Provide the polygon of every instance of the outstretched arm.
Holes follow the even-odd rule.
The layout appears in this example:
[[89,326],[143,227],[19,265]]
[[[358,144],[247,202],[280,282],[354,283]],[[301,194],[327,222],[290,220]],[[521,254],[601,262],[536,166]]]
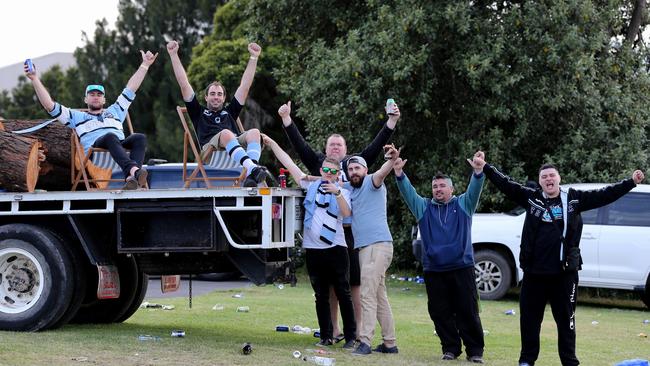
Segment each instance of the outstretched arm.
[[459,197],[459,204],[468,216],[472,216],[476,210],[481,193],[483,184],[486,176],[483,173],[483,168],[485,164],[485,154],[481,151],[477,151],[474,155],[472,159],[467,159],[468,162],[472,167],[474,171],[471,178],[467,191]]
[[606,205],[615,201],[624,195],[644,180],[644,173],[640,170],[635,170],[631,177],[618,183],[607,186],[597,190],[583,191],[577,191],[579,195],[580,211],[584,211],[600,207]]
[[510,199],[514,201],[522,207],[527,207],[529,194],[535,191],[516,182],[511,178],[502,173],[494,167],[485,162],[483,169],[483,171],[488,179],[503,193]]
[[397,158],[394,163],[393,167],[395,174],[399,191],[407,206],[418,221],[421,219],[426,209],[428,200],[418,195],[407,176],[403,173],[403,168],[407,161],[400,158]]
[[288,169],[290,173],[293,177],[296,182],[298,182],[307,176],[301,171],[299,167],[295,164],[289,155],[272,139],[265,134],[261,134],[263,141],[265,146],[270,147],[276,157],[284,167]]
[[393,109],[389,115],[389,118],[386,124],[379,132],[373,140],[359,155],[365,159],[369,166],[373,164],[381,152],[383,147],[387,144],[393,133],[397,123],[401,115],[397,104],[393,104]]
[[383,182],[386,177],[391,171],[397,158],[399,158],[399,150],[394,147],[394,145],[387,145],[383,148],[385,149],[387,157],[390,154],[391,158],[385,162],[379,170],[375,172],[372,176],[374,187],[380,187],[383,183]]
[[159,53],[154,54],[149,51],[145,52],[140,50],[142,57],[142,62],[136,71],[132,76],[127,83],[126,88],[130,90],[135,93],[139,88],[145,77],[149,67],[151,66],[156,59]]
[[51,112],[55,108],[55,103],[51,97],[49,93],[43,84],[38,76],[35,64],[33,71],[29,72],[27,65],[24,65],[24,71],[27,78],[31,80],[33,86],[36,93],[38,99],[41,104],[47,112]]
[[290,116],[291,110],[291,101],[289,101],[278,109],[278,113],[282,119],[284,128],[290,142],[298,154],[302,162],[312,175],[320,175],[320,170],[323,156],[316,153],[304,139],[295,125],[292,121]]
[[177,42],[173,40],[167,43],[167,50],[170,56],[171,61],[174,74],[181,91],[182,96],[184,101],[189,101],[194,94],[194,92],[190,84],[187,76],[186,71],[182,63],[178,54],[179,46]]
[[243,75],[239,86],[236,91],[234,95],[238,102],[243,106],[245,103],[251,86],[253,82],[254,77],[257,65],[257,61],[262,49],[257,43],[250,43],[248,46],[248,50],[250,54],[250,57],[246,68]]

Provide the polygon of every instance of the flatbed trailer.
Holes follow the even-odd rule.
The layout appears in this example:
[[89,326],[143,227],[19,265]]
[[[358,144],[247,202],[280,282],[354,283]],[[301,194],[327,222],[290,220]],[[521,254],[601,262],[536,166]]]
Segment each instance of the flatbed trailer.
[[146,292],[149,275],[193,274],[240,271],[256,284],[272,283],[278,278],[286,279],[290,272],[290,248],[294,247],[296,234],[302,230],[302,190],[282,188],[234,188],[219,187],[208,189],[168,189],[16,193],[0,192],[0,330],[35,331],[55,328],[69,322],[84,323],[102,323],[121,322],[127,319],[138,309]]

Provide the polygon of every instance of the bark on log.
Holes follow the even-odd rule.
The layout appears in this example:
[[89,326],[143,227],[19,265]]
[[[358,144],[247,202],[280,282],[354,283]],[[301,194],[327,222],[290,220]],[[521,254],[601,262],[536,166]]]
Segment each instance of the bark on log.
[[2,172],[0,175],[0,187],[8,191],[22,191],[33,192],[36,186],[39,176],[39,160],[45,159],[41,147],[41,143],[35,138],[24,137],[8,132],[0,131],[0,169]]

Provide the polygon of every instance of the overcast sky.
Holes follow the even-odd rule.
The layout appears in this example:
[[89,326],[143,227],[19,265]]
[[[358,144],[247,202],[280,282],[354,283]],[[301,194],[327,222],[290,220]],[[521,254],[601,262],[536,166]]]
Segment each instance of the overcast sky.
[[2,34],[1,39],[2,49],[0,53],[0,67],[56,52],[72,52],[78,47],[82,46],[82,30],[92,37],[95,27],[95,22],[103,18],[107,19],[110,28],[114,28],[114,24],[118,14],[118,0],[101,0],[97,1],[79,0],[0,0],[0,25]]

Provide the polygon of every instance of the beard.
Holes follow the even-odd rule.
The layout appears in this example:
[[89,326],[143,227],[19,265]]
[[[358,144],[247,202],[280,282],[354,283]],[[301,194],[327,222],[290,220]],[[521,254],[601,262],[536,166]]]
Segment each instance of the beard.
[[97,105],[88,104],[88,109],[90,112],[94,112],[101,111],[103,109],[103,105],[95,104]]
[[355,175],[355,176],[350,177],[350,179],[349,181],[353,188],[359,188],[362,186],[363,182],[363,178]]

